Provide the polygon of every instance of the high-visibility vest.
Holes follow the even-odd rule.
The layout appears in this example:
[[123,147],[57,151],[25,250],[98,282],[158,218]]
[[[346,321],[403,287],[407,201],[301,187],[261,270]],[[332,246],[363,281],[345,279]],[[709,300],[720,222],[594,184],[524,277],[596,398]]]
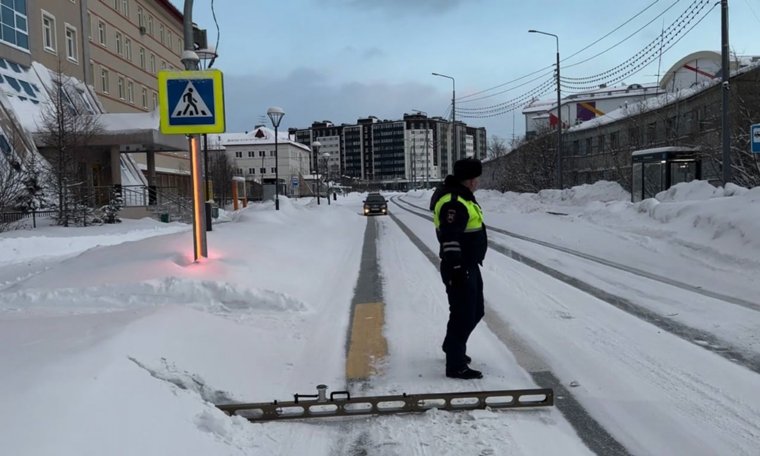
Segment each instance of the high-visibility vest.
[[[466,200],[459,196],[457,196],[457,201],[465,206],[468,212],[468,221],[464,232],[473,232],[483,229],[483,214],[480,206],[473,201]],[[440,211],[443,205],[451,201],[453,197],[453,193],[448,193],[438,200],[434,209],[434,224],[437,231],[440,227]]]

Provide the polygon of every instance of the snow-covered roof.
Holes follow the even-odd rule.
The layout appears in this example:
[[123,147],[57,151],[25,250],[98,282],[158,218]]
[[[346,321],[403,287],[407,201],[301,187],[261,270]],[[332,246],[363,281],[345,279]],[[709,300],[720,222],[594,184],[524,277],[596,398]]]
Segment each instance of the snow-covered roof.
[[700,150],[698,147],[676,146],[664,146],[666,147],[661,147],[639,150],[632,153],[632,156],[639,156],[653,154],[673,152],[697,152]]
[[[211,141],[215,140],[223,146],[239,146],[275,144],[275,130],[262,126],[258,126],[251,131],[242,133],[227,133],[216,135],[218,138],[212,138]],[[311,151],[309,147],[301,143],[292,140],[287,131],[278,131],[277,142],[282,145],[288,144],[307,151]]]

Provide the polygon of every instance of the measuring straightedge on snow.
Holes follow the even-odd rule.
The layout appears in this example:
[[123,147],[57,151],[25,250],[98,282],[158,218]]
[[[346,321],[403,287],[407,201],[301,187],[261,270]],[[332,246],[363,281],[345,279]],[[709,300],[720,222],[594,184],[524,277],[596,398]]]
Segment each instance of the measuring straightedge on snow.
[[220,404],[215,406],[229,415],[237,415],[254,422],[287,419],[302,419],[341,416],[370,415],[378,415],[419,412],[425,412],[432,409],[455,411],[479,409],[497,409],[537,407],[554,405],[554,391],[549,388],[443,393],[411,394],[358,397],[351,397],[348,391],[337,391],[331,392],[328,399],[326,385],[317,385],[318,394],[312,395],[295,394],[293,401],[276,401],[265,403]]

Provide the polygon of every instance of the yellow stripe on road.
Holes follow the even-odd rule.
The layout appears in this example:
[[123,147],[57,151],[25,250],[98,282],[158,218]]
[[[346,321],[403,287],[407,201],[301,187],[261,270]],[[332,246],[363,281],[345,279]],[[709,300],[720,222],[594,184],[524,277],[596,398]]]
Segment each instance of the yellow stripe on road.
[[387,344],[382,332],[384,324],[384,307],[382,302],[370,303],[357,304],[354,309],[354,315],[352,323],[350,341],[346,365],[346,376],[348,380],[365,380],[378,373],[379,364],[387,354]]

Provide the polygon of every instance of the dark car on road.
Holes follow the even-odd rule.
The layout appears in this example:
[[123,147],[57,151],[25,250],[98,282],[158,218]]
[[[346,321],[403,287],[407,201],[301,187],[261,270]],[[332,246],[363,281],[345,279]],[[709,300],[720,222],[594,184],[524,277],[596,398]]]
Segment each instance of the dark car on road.
[[369,193],[367,197],[364,201],[363,211],[364,215],[377,214],[383,215],[387,214],[387,202],[385,198],[379,193]]

